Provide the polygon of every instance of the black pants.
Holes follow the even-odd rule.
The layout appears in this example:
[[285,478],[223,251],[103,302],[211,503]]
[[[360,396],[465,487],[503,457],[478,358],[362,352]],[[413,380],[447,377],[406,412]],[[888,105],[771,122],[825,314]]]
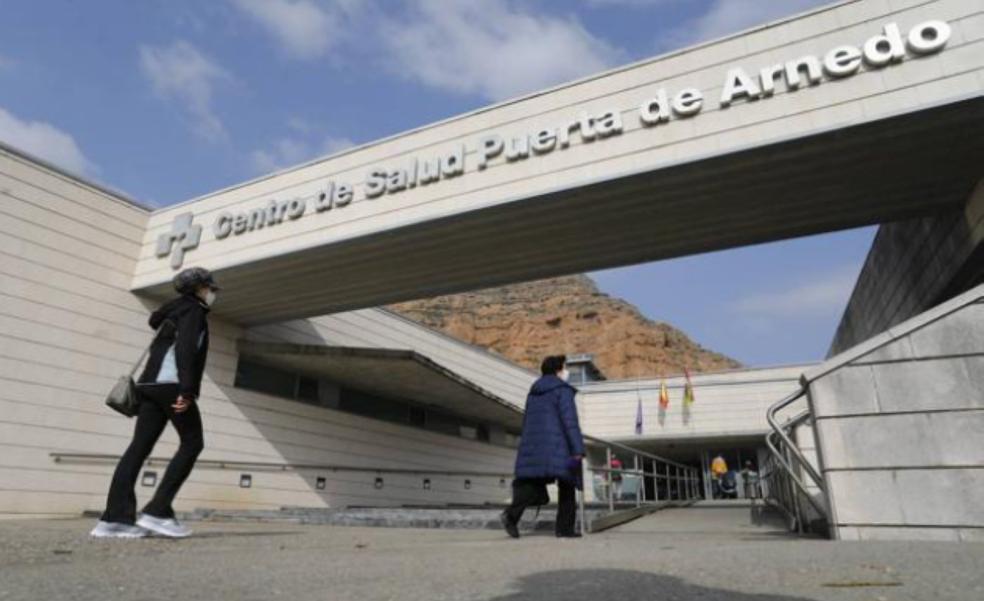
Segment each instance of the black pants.
[[172,397],[171,390],[163,394],[143,395],[136,421],[133,438],[116,468],[109,491],[106,509],[101,519],[105,521],[132,524],[136,521],[136,497],[134,488],[144,462],[150,454],[168,422],[172,423],[179,434],[180,445],[160,481],[154,496],[142,511],[149,515],[162,518],[174,518],[173,500],[192,469],[196,460],[203,448],[203,436],[201,416],[197,405],[194,401],[184,413],[176,414],[171,407],[177,397],[177,389],[175,385]]
[[[537,479],[515,479],[513,483],[513,498],[512,503],[506,511],[508,518],[515,523],[519,522],[526,508],[530,506],[546,504],[549,500],[546,490],[546,484],[550,481]],[[573,534],[574,530],[576,514],[575,491],[575,483],[564,480],[558,480],[558,507],[555,528],[555,534]]]

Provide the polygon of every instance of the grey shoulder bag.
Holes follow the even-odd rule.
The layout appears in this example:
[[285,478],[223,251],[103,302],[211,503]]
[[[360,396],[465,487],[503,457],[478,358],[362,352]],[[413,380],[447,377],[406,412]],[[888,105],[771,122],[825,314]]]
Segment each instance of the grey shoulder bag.
[[134,417],[138,413],[140,400],[138,394],[137,387],[134,381],[134,375],[149,353],[151,348],[167,325],[174,325],[170,320],[165,320],[158,328],[151,342],[141,355],[128,373],[120,377],[106,398],[105,405],[127,417]]

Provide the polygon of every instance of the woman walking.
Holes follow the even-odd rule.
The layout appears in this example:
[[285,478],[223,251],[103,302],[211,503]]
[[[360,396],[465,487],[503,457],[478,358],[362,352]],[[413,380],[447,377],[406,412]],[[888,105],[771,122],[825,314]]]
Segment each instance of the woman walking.
[[527,398],[522,432],[515,467],[516,478],[513,483],[513,500],[511,506],[501,514],[500,519],[507,533],[514,538],[519,538],[518,524],[527,506],[545,504],[549,499],[546,490],[547,483],[557,481],[558,503],[555,531],[557,538],[576,538],[581,536],[575,529],[575,490],[580,480],[580,462],[585,453],[575,402],[576,390],[567,383],[566,356],[551,356],[544,359],[541,366],[541,377],[533,385]]
[[[105,512],[91,533],[94,537],[139,538],[150,533],[176,538],[189,536],[191,531],[176,520],[172,502],[204,447],[201,417],[197,404],[209,343],[207,316],[218,289],[211,272],[199,267],[183,270],[173,280],[178,297],[165,304],[151,315],[149,324],[157,333],[151,346],[148,360],[139,379],[140,401],[132,441],[117,465],[109,490]],[[137,516],[134,486],[142,467],[169,421],[173,423],[181,441],[153,497]]]

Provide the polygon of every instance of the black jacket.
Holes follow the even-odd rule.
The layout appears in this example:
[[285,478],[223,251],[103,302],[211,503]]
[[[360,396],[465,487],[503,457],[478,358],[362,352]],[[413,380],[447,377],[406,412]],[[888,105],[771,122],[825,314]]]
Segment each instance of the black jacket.
[[152,344],[148,360],[138,382],[143,383],[157,383],[162,375],[162,366],[173,345],[175,363],[179,394],[188,399],[195,399],[199,396],[201,382],[205,367],[209,343],[209,337],[207,320],[208,306],[194,295],[184,295],[167,303],[152,314],[149,320],[150,327],[156,330],[161,327],[160,332]]

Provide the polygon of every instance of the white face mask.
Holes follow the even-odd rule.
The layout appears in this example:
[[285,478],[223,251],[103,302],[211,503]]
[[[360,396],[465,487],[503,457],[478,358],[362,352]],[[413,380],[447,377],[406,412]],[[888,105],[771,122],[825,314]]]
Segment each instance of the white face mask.
[[570,375],[568,370],[565,368],[558,373],[558,377],[564,381],[568,381]]
[[208,290],[205,294],[204,302],[209,306],[213,305],[216,299],[216,293],[212,290]]

